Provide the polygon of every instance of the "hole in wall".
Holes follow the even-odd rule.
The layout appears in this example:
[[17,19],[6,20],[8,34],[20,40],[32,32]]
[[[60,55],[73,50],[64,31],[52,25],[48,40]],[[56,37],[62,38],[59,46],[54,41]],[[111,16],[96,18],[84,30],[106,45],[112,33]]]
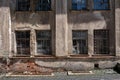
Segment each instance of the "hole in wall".
[[95,63],[94,66],[95,69],[99,69],[99,64],[97,63]]

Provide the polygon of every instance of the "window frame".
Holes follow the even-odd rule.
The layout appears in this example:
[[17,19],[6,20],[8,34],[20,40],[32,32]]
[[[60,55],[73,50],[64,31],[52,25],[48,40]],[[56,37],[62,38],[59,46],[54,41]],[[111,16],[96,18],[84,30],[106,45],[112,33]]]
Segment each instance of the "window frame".
[[93,1],[92,9],[95,11],[107,11],[111,10],[111,3],[110,5],[111,1],[112,0],[108,0],[108,9],[94,9],[95,4],[94,6],[94,0]]
[[[16,0],[16,6],[15,10],[18,11],[24,12],[27,11],[31,11],[31,0],[27,0],[29,1],[29,9],[27,10],[20,10],[19,7],[21,8],[21,6],[19,6],[19,1],[21,0]],[[21,3],[23,3],[22,1]]]
[[19,8],[18,4],[18,0],[16,0],[16,6],[15,10],[18,12],[47,12],[52,11],[52,0],[49,1],[51,1],[50,4],[50,10],[36,10],[36,6],[37,4],[36,2],[35,4],[36,0],[29,0],[30,4],[29,8],[31,9],[27,10],[18,10],[18,6]]
[[[15,56],[31,56],[31,51],[30,47],[31,49],[30,42],[30,30],[26,30],[22,31],[23,30],[18,30],[16,31],[15,32],[15,40],[16,44],[15,45],[16,51],[15,52]],[[28,32],[29,34],[29,39],[28,38],[27,39],[21,38],[23,40],[27,40],[28,41],[29,40],[29,47],[29,51],[28,55],[23,54],[25,53],[19,54],[18,55],[18,50],[17,37],[17,32],[21,32],[19,33],[24,32]],[[20,39],[19,38],[19,40],[20,40]]]
[[[37,2],[36,4],[34,0],[34,3],[35,7],[34,5],[34,11],[38,12],[39,11],[51,11],[52,9],[52,0],[50,0],[50,4],[48,4],[45,6],[49,5],[50,9],[46,10],[36,10],[36,6],[39,4]],[[40,2],[40,0],[37,1]],[[41,4],[44,5],[46,4]],[[43,1],[44,1],[45,0],[43,0]]]
[[86,0],[86,7],[85,8],[87,9],[73,9],[73,0],[69,1],[71,2],[71,11],[81,11],[79,12],[85,11],[89,11],[89,9],[88,6],[89,8],[88,2],[90,1]]
[[[52,35],[51,30],[35,30],[36,38],[36,45],[35,43],[36,50],[35,48],[36,53],[35,56],[52,56]],[[40,31],[38,32],[43,31],[43,32],[46,31],[44,32],[49,31],[50,35],[50,38],[48,39],[46,38],[44,39],[45,38],[39,39],[39,41],[42,40],[49,40],[50,42],[50,47],[49,45],[50,49],[49,47],[50,51],[51,52],[47,53],[38,52],[37,39],[37,31]]]
[[85,32],[86,35],[87,33],[86,38],[87,39],[80,39],[80,38],[76,40],[84,40],[86,43],[86,49],[87,47],[86,53],[73,53],[73,50],[72,50],[72,54],[70,55],[76,56],[74,55],[82,56],[89,55],[88,52],[88,30],[72,30],[72,49],[74,48],[74,45],[73,40],[75,40],[73,37],[73,32],[75,31],[76,32],[80,32],[78,33],[82,32],[80,33]]
[[[109,33],[110,34],[108,29],[95,29],[93,33],[94,33],[94,41],[93,39],[94,43],[94,55],[110,55],[110,40]],[[109,53],[100,53],[102,52],[96,53],[95,48],[95,31],[102,31],[100,32],[104,31],[108,32],[106,33],[107,35],[108,33],[107,38],[101,38],[98,40],[105,40],[109,43],[108,44],[106,47],[108,48],[107,52]],[[98,47],[99,49],[99,46]]]

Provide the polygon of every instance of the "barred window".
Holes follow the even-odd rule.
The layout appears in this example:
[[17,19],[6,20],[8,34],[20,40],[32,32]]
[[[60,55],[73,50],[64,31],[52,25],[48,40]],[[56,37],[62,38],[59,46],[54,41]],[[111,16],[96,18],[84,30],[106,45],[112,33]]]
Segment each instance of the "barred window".
[[110,8],[109,4],[109,0],[94,0],[94,10],[109,10],[109,6]]
[[37,1],[35,9],[37,11],[47,11],[51,10],[51,0],[37,0],[36,3]]
[[20,55],[30,55],[30,31],[16,31],[16,35],[17,49],[17,54]]
[[86,30],[80,31],[75,31],[77,30],[73,31],[72,35],[73,37],[73,53],[76,54],[87,54],[88,52],[88,32]]
[[29,11],[30,9],[30,0],[16,0],[17,4],[16,2],[16,10],[19,11]]
[[45,31],[36,31],[36,35],[37,45],[37,53],[40,54],[50,55],[51,51],[51,31],[47,30],[43,30]]
[[109,31],[107,30],[94,30],[94,53],[97,54],[109,54]]
[[87,0],[72,0],[72,10],[86,10],[87,8]]

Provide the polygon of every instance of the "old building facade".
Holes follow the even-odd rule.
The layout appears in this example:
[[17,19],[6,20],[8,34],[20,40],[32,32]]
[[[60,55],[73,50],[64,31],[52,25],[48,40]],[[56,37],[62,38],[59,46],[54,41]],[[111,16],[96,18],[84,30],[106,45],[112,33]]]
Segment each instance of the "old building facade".
[[[120,1],[118,0],[0,0],[0,52],[1,58],[4,56],[9,56],[10,60],[10,69],[12,70],[21,71],[28,70],[31,66],[38,66],[36,67],[38,68],[34,67],[33,71],[36,70],[41,70],[40,66],[49,69],[60,70],[58,69],[75,71],[82,70],[91,70],[95,68],[95,67],[102,68],[110,68],[114,67],[117,62],[119,62],[120,52],[120,16]],[[32,64],[33,62],[35,64],[33,65]],[[20,65],[19,67],[17,66]]]

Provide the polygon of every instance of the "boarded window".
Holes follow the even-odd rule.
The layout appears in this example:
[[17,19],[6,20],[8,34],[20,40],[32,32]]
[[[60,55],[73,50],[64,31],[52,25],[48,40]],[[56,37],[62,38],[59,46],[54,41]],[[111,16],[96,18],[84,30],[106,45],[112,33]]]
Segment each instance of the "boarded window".
[[17,49],[17,54],[20,55],[30,55],[30,31],[16,31],[16,35]]
[[72,10],[86,10],[87,8],[87,0],[72,0]]
[[16,0],[17,4],[16,2],[16,10],[19,11],[29,11],[30,9],[30,0]]
[[94,0],[94,10],[109,10],[109,0]]
[[49,30],[45,30],[43,31],[36,31],[37,47],[37,53],[40,54],[50,55],[51,51],[51,32]]
[[87,54],[88,52],[88,32],[85,30],[81,31],[73,31],[72,35],[73,37],[73,53],[76,54]]
[[51,0],[37,0],[35,6],[36,4],[35,10],[38,11],[47,11],[51,10]]
[[95,30],[94,33],[94,50],[95,54],[109,54],[109,31],[107,30]]

